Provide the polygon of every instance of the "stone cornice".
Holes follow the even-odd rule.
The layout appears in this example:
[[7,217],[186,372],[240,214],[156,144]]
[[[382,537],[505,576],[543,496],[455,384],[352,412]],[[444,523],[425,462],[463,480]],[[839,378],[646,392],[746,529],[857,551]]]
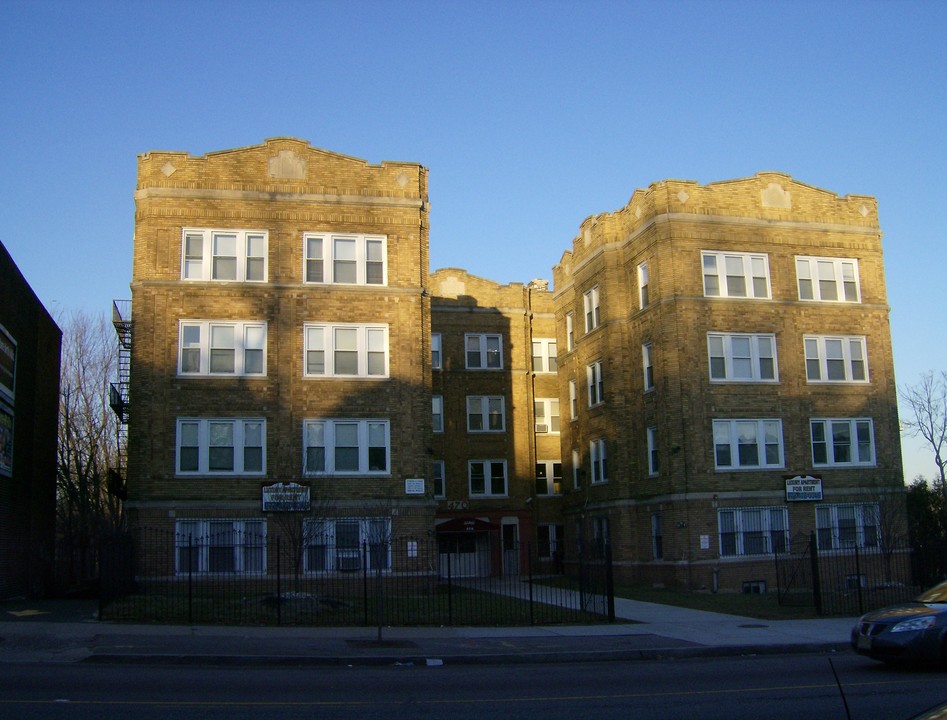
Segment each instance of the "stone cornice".
[[208,200],[228,200],[244,202],[250,201],[267,202],[284,202],[314,204],[338,205],[374,206],[419,209],[425,208],[425,203],[420,198],[402,198],[340,194],[306,193],[225,189],[148,187],[135,191],[134,196],[135,200],[167,199]]

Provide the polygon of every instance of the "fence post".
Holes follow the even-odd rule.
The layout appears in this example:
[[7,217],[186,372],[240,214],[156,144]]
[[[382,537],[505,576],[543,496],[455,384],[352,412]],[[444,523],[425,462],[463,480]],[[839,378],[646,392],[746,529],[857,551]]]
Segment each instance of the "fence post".
[[453,626],[452,601],[452,579],[451,556],[449,552],[445,554],[447,559],[447,579],[448,601],[448,624]]
[[856,541],[854,545],[856,572],[856,580],[859,616],[860,615],[864,614],[863,604],[862,581],[862,577],[860,567],[860,557],[858,545]]
[[606,590],[608,623],[612,623],[616,620],[615,609],[614,586],[612,556],[612,552],[610,543],[606,543],[604,548],[605,552]]
[[188,539],[188,620],[189,624],[193,624],[193,581],[192,577],[193,569],[193,537],[189,532]]
[[367,558],[366,543],[363,542],[361,550],[362,552],[362,560],[361,565],[363,584],[363,625],[368,627],[368,591]]
[[531,626],[535,624],[534,615],[534,599],[533,586],[531,542],[527,542],[527,562],[529,597],[529,606],[530,624]]
[[276,541],[276,596],[277,618],[277,624],[281,626],[281,607],[282,603],[281,584],[281,573],[280,550],[280,536],[277,534]]
[[815,607],[817,614],[821,616],[823,613],[820,572],[816,533],[814,531],[810,533],[810,543],[809,541],[812,576],[813,595]]

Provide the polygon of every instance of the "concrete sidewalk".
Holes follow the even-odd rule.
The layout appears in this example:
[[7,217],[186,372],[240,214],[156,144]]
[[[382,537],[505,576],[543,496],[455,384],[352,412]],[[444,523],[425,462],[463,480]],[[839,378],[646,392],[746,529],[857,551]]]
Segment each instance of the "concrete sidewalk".
[[0,663],[62,663],[83,662],[114,663],[342,665],[424,665],[631,660],[800,652],[845,652],[854,618],[766,621],[615,598],[617,623],[585,626],[542,626],[507,628],[467,627],[383,627],[380,639],[378,628],[264,627],[135,625],[97,622],[94,601],[0,602]]

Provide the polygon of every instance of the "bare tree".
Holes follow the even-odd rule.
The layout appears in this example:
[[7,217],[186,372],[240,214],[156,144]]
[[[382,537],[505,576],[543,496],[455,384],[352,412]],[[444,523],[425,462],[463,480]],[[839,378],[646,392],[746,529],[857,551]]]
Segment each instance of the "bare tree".
[[939,475],[933,483],[939,490],[943,498],[947,500],[947,371],[942,371],[938,374],[928,370],[917,385],[902,387],[899,394],[904,405],[908,411],[908,416],[901,419],[905,429],[911,436],[923,438],[932,450]]
[[95,573],[94,562],[98,542],[102,536],[120,530],[124,525],[123,501],[109,489],[109,480],[119,468],[121,435],[118,419],[108,405],[107,387],[114,375],[116,363],[116,335],[103,315],[95,317],[79,311],[57,319],[63,333],[61,365],[57,476],[57,531],[61,561],[68,562],[69,577],[63,579],[71,583],[86,581]]

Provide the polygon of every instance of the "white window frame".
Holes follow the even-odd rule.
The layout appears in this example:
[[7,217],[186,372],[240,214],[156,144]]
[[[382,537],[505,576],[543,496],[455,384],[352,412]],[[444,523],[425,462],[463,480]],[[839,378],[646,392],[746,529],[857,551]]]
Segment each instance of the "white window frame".
[[803,337],[807,383],[825,383],[829,384],[846,383],[864,384],[869,382],[866,338],[862,336],[807,335]]
[[445,460],[434,460],[432,463],[432,490],[434,498],[442,498],[446,497],[446,487],[445,464]]
[[[810,435],[813,464],[818,467],[851,467],[856,466],[871,467],[876,465],[875,443],[872,418],[861,417],[859,418],[811,418],[810,423]],[[837,460],[838,455],[847,454],[848,460]],[[848,442],[844,444],[845,435],[840,433],[847,433]],[[867,443],[863,440],[867,435]]]
[[[713,441],[715,469],[721,471],[775,469],[784,467],[784,446],[781,419],[714,419],[713,424]],[[756,445],[756,463],[742,462],[740,456],[740,447]],[[775,430],[776,438],[775,446],[778,457],[768,461],[766,449],[773,444],[767,441],[766,430]],[[730,464],[721,463],[721,457],[718,447],[726,445],[729,449]],[[753,431],[754,443],[740,442],[741,432],[745,433],[749,430]]]
[[[508,497],[508,486],[507,463],[505,459],[477,459],[468,461],[468,490],[470,498]],[[474,466],[479,466],[483,475],[483,490],[479,492],[474,492]],[[502,471],[502,491],[498,492],[494,482],[498,476],[494,474],[498,469]],[[489,468],[490,474],[486,474]]]
[[[183,228],[182,233],[181,264],[181,280],[188,281],[236,282],[251,282],[266,283],[268,275],[268,230],[232,229]],[[216,277],[217,273],[215,257],[234,257],[234,278],[224,278]],[[217,240],[232,237],[234,238],[234,255],[215,255]],[[253,278],[249,277],[257,265],[254,261],[262,259],[262,268],[257,271],[263,277]],[[253,254],[249,246],[256,242],[262,243],[262,255]],[[201,255],[189,254],[189,247],[195,247],[199,245],[201,249]]]
[[[387,476],[391,474],[391,455],[390,420],[382,418],[308,418],[303,421],[303,447],[302,470],[304,476],[312,477],[325,476]],[[356,448],[356,469],[347,468],[337,469],[338,451],[345,448]],[[370,450],[384,447],[385,456],[384,469],[371,469],[372,460]],[[309,449],[323,448],[322,469],[310,468]],[[350,437],[339,437],[343,427],[346,434],[351,433],[351,425],[355,428],[355,445],[340,445],[339,442],[351,441]],[[384,445],[370,443],[378,442],[378,432],[382,432]],[[315,459],[312,465],[318,466]]]
[[652,553],[654,560],[663,560],[663,520],[661,512],[651,512],[651,531]]
[[553,338],[536,338],[532,340],[532,372],[537,373],[554,374],[558,371],[557,354],[557,340]]
[[443,368],[442,339],[442,333],[431,333],[431,367],[438,370]]
[[648,457],[648,472],[649,476],[655,476],[659,474],[659,464],[657,442],[657,430],[656,426],[650,426],[646,428],[646,441]]
[[[387,236],[352,233],[306,232],[303,236],[303,278],[305,284],[336,285],[361,285],[371,287],[382,287],[388,285],[387,266]],[[336,278],[343,275],[336,266],[341,262],[352,265],[355,271],[355,281]],[[353,251],[350,258],[340,251],[339,243],[351,243]],[[316,241],[321,241],[322,258],[317,257],[314,251]],[[322,279],[318,279],[317,263],[321,258]],[[380,282],[369,282],[374,277],[379,278]],[[380,268],[370,267],[379,264]]]
[[602,404],[604,400],[603,364],[600,360],[587,365],[587,380],[588,402],[588,407],[595,407]]
[[585,318],[585,332],[588,333],[597,328],[601,324],[600,311],[600,295],[599,286],[596,285],[583,293],[583,302]]
[[[389,326],[384,324],[322,323],[304,323],[303,328],[303,373],[306,378],[384,379],[389,377]],[[356,373],[338,372],[338,354],[344,352],[356,353]],[[323,352],[323,373],[310,371],[309,354]],[[371,360],[381,354],[383,366],[382,372],[369,373]],[[342,346],[339,341],[343,334],[355,337],[355,350]],[[318,347],[321,342],[322,348]]]
[[14,403],[17,363],[17,342],[4,326],[0,324],[0,398],[6,399],[10,404]]
[[[465,367],[469,370],[476,370],[497,371],[503,369],[503,335],[496,333],[466,333],[465,338]],[[471,364],[471,360],[475,360],[476,364]],[[494,342],[497,347],[490,347]]]
[[[265,575],[267,571],[266,561],[267,529],[266,520],[261,518],[247,519],[233,519],[225,518],[199,519],[183,518],[175,521],[175,547],[174,551],[175,573],[179,575],[195,574],[206,575]],[[215,550],[221,550],[231,548],[231,569],[216,570],[211,568],[215,563]],[[187,561],[189,548],[193,555],[191,561]],[[224,526],[229,524],[231,529],[225,531]],[[257,541],[247,543],[248,539]]]
[[555,523],[542,523],[537,526],[537,558],[547,560],[560,556],[562,550],[564,541],[563,526]]
[[[756,300],[771,299],[772,295],[768,255],[764,253],[748,253],[717,251],[701,251],[701,264],[704,293],[704,297],[715,297]],[[741,268],[739,273],[731,273],[732,265],[735,261],[739,261]],[[759,285],[756,280],[765,281],[765,293]],[[741,283],[743,290],[742,295],[738,290]],[[732,289],[729,277],[734,279]]]
[[608,482],[607,466],[607,451],[605,438],[597,438],[589,442],[590,450],[590,467],[591,471],[590,476],[592,485],[604,484]]
[[650,302],[649,292],[650,284],[649,269],[647,261],[638,265],[637,270],[638,291],[639,301],[639,309],[643,310],[649,306]]
[[[858,259],[846,258],[807,256],[796,256],[797,291],[800,301],[817,302],[860,303],[861,299]],[[828,291],[830,286],[834,288],[834,299]]]
[[[505,432],[505,396],[467,395],[466,402],[467,432],[472,433],[500,433]],[[491,427],[491,418],[499,416],[500,427]],[[477,422],[471,422],[478,417],[480,427],[477,427]]]
[[[267,373],[267,323],[262,321],[179,320],[177,374],[182,377],[201,376],[232,376],[265,377]],[[217,330],[231,328],[233,335],[233,371],[213,371],[212,366],[213,343]],[[248,352],[261,352],[261,370],[257,372],[247,370]],[[185,358],[196,350],[199,355],[197,370],[189,371],[185,369],[186,362]],[[185,338],[195,329],[198,334],[196,345]],[[252,340],[252,335],[258,335],[256,341]]]
[[861,548],[879,548],[881,537],[880,508],[878,503],[842,503],[838,504],[820,503],[815,506],[817,544],[820,551],[828,551],[852,548],[854,546]]
[[[708,365],[711,383],[779,383],[776,338],[774,334],[756,334],[709,332],[707,336],[708,354]],[[715,358],[722,359],[724,376],[715,373]],[[738,369],[742,363],[749,363],[749,375],[742,374],[738,377]],[[764,367],[767,360],[771,360],[771,369],[772,377],[764,377]],[[734,348],[737,343],[748,345],[748,354],[737,355],[741,350]],[[765,355],[765,344],[769,344],[771,355]]]
[[719,557],[752,557],[772,555],[774,551],[783,551],[789,547],[789,524],[788,511],[785,506],[772,506],[768,507],[745,507],[719,508],[717,514]]
[[[246,418],[205,418],[184,417],[176,419],[175,463],[175,476],[188,476],[225,475],[262,476],[266,474],[266,420],[260,417]],[[211,469],[210,455],[212,447],[232,447],[232,469]],[[230,432],[232,445],[225,446],[214,444],[213,432],[219,432],[218,426],[227,426],[231,428]],[[196,449],[197,456],[197,469],[182,470],[183,451]],[[246,470],[248,451],[255,448],[260,448],[260,469]],[[247,443],[256,440],[262,444],[258,445]],[[197,443],[184,445],[184,441],[193,441]],[[259,430],[252,429],[253,425],[260,425]]]
[[566,341],[567,351],[571,351],[575,349],[575,336],[574,317],[574,313],[570,311],[566,313],[565,317],[566,323]]
[[642,355],[643,375],[644,391],[649,392],[655,390],[654,375],[654,365],[653,342],[647,342],[642,345]]
[[444,412],[443,395],[434,395],[432,398],[432,428],[434,433],[444,433]]
[[576,421],[578,418],[578,413],[577,392],[576,381],[573,379],[569,379],[568,383],[569,395],[570,421]]
[[535,464],[536,466],[536,476],[535,487],[537,496],[557,496],[561,494],[562,482],[562,465],[561,460],[537,460]]
[[534,412],[535,432],[556,435],[560,434],[561,423],[559,402],[559,398],[534,398]]
[[[368,569],[389,572],[391,568],[391,517],[362,517],[358,518],[340,517],[327,519],[311,518],[303,521],[303,571],[307,574],[322,574],[363,571],[363,559]],[[339,529],[344,525],[355,530],[354,543],[341,544]],[[321,567],[313,567],[313,558],[321,554]]]

